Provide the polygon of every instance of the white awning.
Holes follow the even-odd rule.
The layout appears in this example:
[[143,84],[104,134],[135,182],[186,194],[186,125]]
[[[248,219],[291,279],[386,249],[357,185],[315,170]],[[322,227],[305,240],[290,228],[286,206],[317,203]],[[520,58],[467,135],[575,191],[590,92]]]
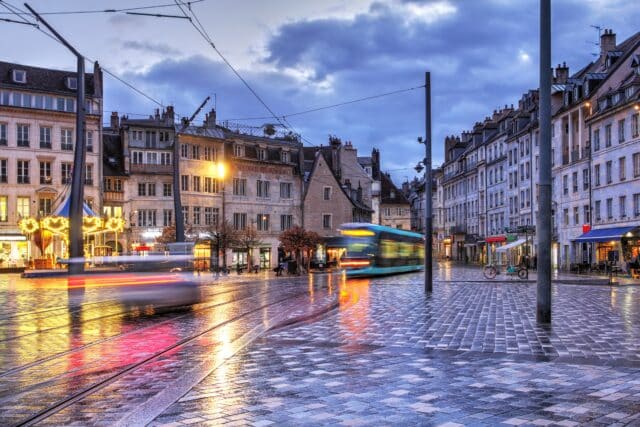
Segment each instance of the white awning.
[[528,240],[525,239],[518,239],[518,240],[497,248],[496,251],[499,252],[505,252],[511,249],[513,249],[523,244]]

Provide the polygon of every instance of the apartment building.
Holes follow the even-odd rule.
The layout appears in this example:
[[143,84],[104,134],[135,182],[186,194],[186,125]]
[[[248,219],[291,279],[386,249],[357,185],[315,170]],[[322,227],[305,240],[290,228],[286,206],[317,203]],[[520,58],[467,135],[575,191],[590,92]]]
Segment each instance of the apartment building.
[[[42,218],[52,214],[68,200],[73,169],[76,129],[76,102],[77,80],[75,72],[48,69],[4,62],[0,63],[0,266],[21,267],[33,258],[66,254],[65,240],[60,236],[54,237],[43,253],[20,232],[18,222],[24,218]],[[84,195],[86,205],[99,213],[101,200],[99,189],[102,163],[101,145],[102,131],[102,71],[96,62],[92,72],[85,75],[86,141],[87,147]],[[93,245],[93,239],[89,239],[89,246]]]

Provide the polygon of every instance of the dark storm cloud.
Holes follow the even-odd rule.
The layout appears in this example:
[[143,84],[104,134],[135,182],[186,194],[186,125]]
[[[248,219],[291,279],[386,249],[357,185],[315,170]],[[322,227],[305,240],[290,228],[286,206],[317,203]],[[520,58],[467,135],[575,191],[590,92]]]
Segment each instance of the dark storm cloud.
[[[534,0],[511,1],[501,0],[451,2],[456,8],[455,13],[444,13],[433,19],[410,18],[408,7],[432,6],[434,2],[411,1],[373,4],[367,12],[348,18],[313,19],[288,23],[280,27],[267,42],[264,63],[272,67],[273,71],[240,70],[243,75],[279,115],[369,95],[423,84],[425,69],[432,72],[434,163],[441,162],[444,135],[458,134],[505,104],[516,104],[522,93],[538,86],[538,2]],[[414,140],[424,132],[424,94],[422,89],[371,101],[290,118],[290,122],[314,144],[324,143],[330,133],[354,142],[361,155],[367,155],[373,146],[381,149],[384,169],[409,168],[393,174],[397,180],[413,173],[412,166],[423,157],[422,148]],[[161,61],[143,72],[128,75],[152,94],[162,94],[164,103],[173,103],[181,114],[190,114],[206,95],[217,94],[218,118],[263,116],[269,115],[223,63],[201,56]],[[620,41],[638,30],[629,23],[638,22],[640,13],[633,2],[568,0],[553,2],[553,64],[566,60],[573,73],[587,64],[596,48],[586,43],[597,41],[597,33],[589,25],[599,24],[616,29]],[[306,79],[292,77],[291,70],[298,70]]]

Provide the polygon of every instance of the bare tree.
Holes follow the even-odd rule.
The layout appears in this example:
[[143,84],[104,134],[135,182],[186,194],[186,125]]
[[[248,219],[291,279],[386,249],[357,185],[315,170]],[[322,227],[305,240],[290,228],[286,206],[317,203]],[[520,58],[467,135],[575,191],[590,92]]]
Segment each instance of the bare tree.
[[222,267],[226,270],[227,265],[226,260],[226,252],[228,248],[236,247],[239,237],[239,231],[234,229],[233,225],[229,221],[225,220],[226,221],[219,221],[207,228],[207,230],[216,242],[216,247],[217,251],[222,251],[223,255],[222,263]]
[[295,254],[296,261],[299,275],[303,267],[302,258],[304,253],[307,258],[307,263],[306,267],[308,271],[310,267],[311,256],[320,240],[320,236],[316,233],[311,231],[306,231],[303,227],[295,226],[290,229],[285,231],[280,235],[279,239],[284,250]]
[[254,248],[260,247],[263,243],[259,238],[258,233],[255,227],[251,225],[243,230],[239,231],[235,244],[236,249],[247,250],[247,266],[248,270],[252,270],[252,253]]

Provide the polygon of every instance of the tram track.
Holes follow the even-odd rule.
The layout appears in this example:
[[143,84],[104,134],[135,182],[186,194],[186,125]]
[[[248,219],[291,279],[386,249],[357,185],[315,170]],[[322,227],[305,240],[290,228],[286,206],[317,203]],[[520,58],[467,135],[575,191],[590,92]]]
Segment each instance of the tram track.
[[51,404],[31,415],[11,424],[17,426],[29,426],[43,421],[53,416],[73,404],[91,395],[122,378],[137,369],[158,360],[159,358],[208,334],[234,322],[239,321],[246,317],[270,307],[307,295],[308,291],[306,290],[302,292],[297,292],[282,298],[279,298],[274,301],[262,304],[255,308],[250,309],[190,335],[126,367],[113,374],[111,374],[82,389]]
[[[25,370],[56,359],[57,358],[69,355],[77,352],[86,350],[97,345],[125,337],[151,329],[159,327],[189,316],[195,312],[203,311],[209,309],[219,308],[226,305],[236,303],[249,298],[266,294],[266,290],[258,294],[251,294],[229,301],[210,304],[202,303],[198,303],[187,306],[175,307],[178,308],[184,308],[191,307],[191,312],[176,316],[174,315],[170,318],[150,325],[137,328],[127,332],[100,339],[84,345],[48,356],[8,370],[4,372],[0,372],[0,378],[15,374]],[[215,297],[229,293],[238,292],[238,290],[230,290],[223,292],[217,293],[213,295]],[[1,396],[0,398],[0,403],[4,402]],[[201,307],[196,307],[199,305],[204,305]],[[170,313],[166,315],[171,315],[175,313]]]

